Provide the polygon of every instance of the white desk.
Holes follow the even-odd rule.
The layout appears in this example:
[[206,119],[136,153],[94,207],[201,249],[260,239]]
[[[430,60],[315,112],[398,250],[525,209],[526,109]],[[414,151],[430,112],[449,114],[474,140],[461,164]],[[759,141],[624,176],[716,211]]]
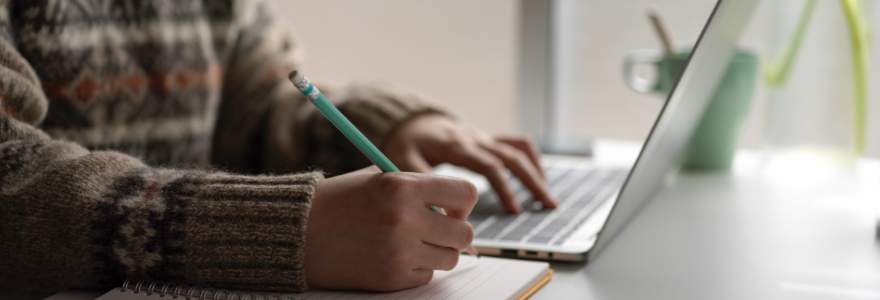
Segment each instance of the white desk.
[[659,193],[592,263],[553,263],[554,278],[531,298],[535,300],[550,299],[880,299],[880,239],[874,237],[880,199],[880,160],[863,160],[854,172],[831,174],[817,166],[795,165],[802,170],[782,171],[761,166],[760,155],[741,151],[731,173],[682,173],[674,184]]

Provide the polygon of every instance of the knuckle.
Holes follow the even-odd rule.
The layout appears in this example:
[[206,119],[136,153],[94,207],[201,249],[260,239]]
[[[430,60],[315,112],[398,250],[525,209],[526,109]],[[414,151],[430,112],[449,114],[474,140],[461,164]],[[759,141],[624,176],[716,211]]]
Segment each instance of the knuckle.
[[425,272],[426,274],[414,274],[409,270],[400,270],[393,274],[389,274],[380,279],[382,281],[377,285],[376,290],[384,292],[400,290],[410,288],[424,284],[430,281],[433,272]]
[[462,221],[459,229],[454,231],[457,237],[454,241],[453,245],[454,249],[459,250],[464,250],[472,243],[474,235],[473,227],[467,222]]
[[405,289],[412,287],[409,283],[405,276],[396,276],[395,277],[389,280],[390,285],[387,291],[393,291]]
[[502,161],[497,158],[493,157],[492,157],[480,161],[479,165],[484,171],[491,172],[497,172],[502,170],[504,165]]
[[473,206],[478,202],[479,193],[475,185],[467,180],[460,179],[458,180],[460,189],[469,206]]
[[514,158],[518,160],[528,160],[528,157],[525,152],[522,151],[518,149],[510,149],[511,155]]
[[370,289],[374,289],[378,291],[388,291],[396,289],[392,280],[395,275],[395,270],[392,269],[385,266],[380,266],[373,270],[375,272],[369,276],[370,283],[368,287]]
[[395,285],[396,284],[392,282],[388,279],[378,279],[373,285],[375,290],[379,292],[389,292],[394,291],[398,289]]
[[377,291],[386,292],[394,291],[403,289],[408,288],[405,276],[397,274],[386,274],[385,278],[381,278],[377,284],[376,289]]
[[379,177],[378,188],[384,199],[397,200],[405,197],[409,186],[415,180],[410,174],[393,173],[395,174],[384,174]]
[[386,257],[385,259],[388,263],[387,267],[391,268],[393,274],[393,270],[402,269],[406,269],[407,265],[408,267],[412,261],[413,255],[411,251],[405,247],[399,246],[394,246],[386,252]]
[[451,253],[446,255],[444,255],[444,257],[443,261],[440,266],[440,270],[448,271],[453,269],[457,264],[460,256],[457,252],[451,251]]
[[506,152],[506,156],[511,160],[516,162],[517,163],[527,163],[530,161],[529,160],[525,153],[517,149],[508,149]]
[[429,283],[432,279],[434,272],[425,272],[419,283],[421,283],[418,285],[423,285]]
[[384,228],[392,237],[400,237],[405,236],[410,225],[411,219],[405,208],[398,205],[390,205],[381,217],[380,222]]
[[443,141],[444,146],[448,147],[450,149],[461,149],[466,148],[469,143],[462,137],[458,135],[450,135],[446,137],[445,141]]
[[465,230],[465,235],[463,235],[463,239],[460,244],[460,249],[464,249],[471,245],[473,241],[474,235],[474,229],[471,224],[466,222],[464,232]]

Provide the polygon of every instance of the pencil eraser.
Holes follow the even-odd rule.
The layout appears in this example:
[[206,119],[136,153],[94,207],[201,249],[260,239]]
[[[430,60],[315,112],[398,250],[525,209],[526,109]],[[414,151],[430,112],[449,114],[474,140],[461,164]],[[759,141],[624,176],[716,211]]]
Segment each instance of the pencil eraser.
[[311,83],[300,73],[296,70],[294,70],[289,73],[289,80],[302,92],[306,91],[309,87]]
[[300,82],[303,78],[302,74],[301,74],[296,70],[294,70],[290,72],[288,77],[291,82],[296,83]]

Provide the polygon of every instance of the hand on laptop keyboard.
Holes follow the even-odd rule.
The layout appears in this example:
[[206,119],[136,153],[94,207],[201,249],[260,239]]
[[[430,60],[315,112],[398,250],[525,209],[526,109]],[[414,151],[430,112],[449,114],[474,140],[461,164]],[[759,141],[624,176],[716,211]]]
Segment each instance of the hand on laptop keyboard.
[[497,192],[500,202],[508,213],[520,213],[524,209],[516,199],[516,194],[507,177],[505,169],[509,169],[545,208],[555,208],[559,202],[549,193],[539,161],[539,153],[531,139],[526,136],[514,137],[495,137],[483,131],[453,120],[441,115],[425,115],[406,122],[389,137],[382,150],[402,171],[430,173],[431,167],[443,163],[448,163],[464,167],[486,176],[493,188]]

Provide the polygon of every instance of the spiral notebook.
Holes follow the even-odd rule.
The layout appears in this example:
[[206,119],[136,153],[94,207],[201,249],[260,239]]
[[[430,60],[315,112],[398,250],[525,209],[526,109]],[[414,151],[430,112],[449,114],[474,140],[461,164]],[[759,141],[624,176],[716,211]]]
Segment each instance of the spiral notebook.
[[410,289],[386,293],[359,291],[342,291],[314,290],[297,294],[285,294],[266,292],[224,290],[186,286],[166,285],[149,282],[128,280],[120,287],[110,291],[96,300],[140,300],[163,299],[162,296],[181,299],[206,299],[243,300],[247,299],[288,300],[319,299],[323,300],[400,299],[527,299],[550,279],[553,272],[548,263],[486,257],[478,258],[462,255],[457,266],[452,271],[436,271],[433,278],[428,284]]

